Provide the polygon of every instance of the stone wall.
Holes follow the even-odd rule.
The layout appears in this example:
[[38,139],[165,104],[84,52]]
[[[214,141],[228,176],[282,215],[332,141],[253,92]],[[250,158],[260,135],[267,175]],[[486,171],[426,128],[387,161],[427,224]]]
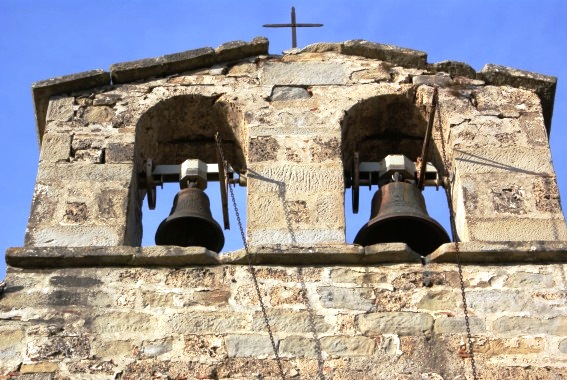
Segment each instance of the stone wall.
[[[27,378],[39,373],[46,378],[138,379],[142,378],[227,379],[279,378],[273,352],[248,267],[233,256],[216,265],[92,267],[65,268],[25,269],[10,268],[7,285],[0,303],[0,358],[0,373]],[[326,262],[335,260],[339,264],[324,264],[316,249],[282,251],[298,260],[310,260],[321,265],[257,265],[255,271],[286,377],[297,379],[317,379],[320,367],[327,379],[441,379],[470,378],[470,365],[465,346],[466,339],[458,272],[456,264],[430,263],[424,266],[420,263],[344,264],[336,257],[343,249],[328,247]],[[463,269],[478,371],[482,379],[560,379],[567,375],[567,307],[565,303],[565,264],[540,264],[518,263],[506,266],[466,265]],[[150,247],[137,250],[125,247],[106,251],[107,256],[136,255],[143,257],[173,257],[171,248]],[[94,253],[88,248],[64,249],[52,249],[69,260]],[[193,261],[216,258],[199,250],[178,248],[176,254],[191,256]],[[405,248],[402,244],[392,244],[388,249],[402,256]],[[359,247],[347,246],[353,260],[362,255]],[[10,250],[11,261],[30,253]],[[322,363],[318,362],[317,349],[321,352]],[[305,289],[308,301],[301,295]]]

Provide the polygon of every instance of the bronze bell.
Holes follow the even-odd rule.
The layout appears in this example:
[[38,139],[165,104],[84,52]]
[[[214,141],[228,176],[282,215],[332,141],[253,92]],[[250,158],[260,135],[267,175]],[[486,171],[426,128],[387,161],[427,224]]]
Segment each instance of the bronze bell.
[[423,256],[430,254],[442,244],[450,242],[450,238],[444,228],[428,215],[422,193],[416,186],[405,182],[391,182],[380,187],[373,197],[371,211],[371,219],[360,229],[353,243],[365,246],[388,242],[404,242],[413,250]]
[[178,192],[174,199],[173,206],[170,215],[161,222],[156,232],[155,239],[156,245],[173,245],[185,247],[192,246],[200,246],[219,253],[224,245],[224,236],[221,227],[212,217],[210,209],[210,204],[208,196],[201,190],[195,187],[189,187]]

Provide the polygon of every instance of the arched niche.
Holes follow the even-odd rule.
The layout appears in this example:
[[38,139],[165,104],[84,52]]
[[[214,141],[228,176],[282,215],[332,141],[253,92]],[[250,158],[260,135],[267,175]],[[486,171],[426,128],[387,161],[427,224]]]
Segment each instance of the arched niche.
[[[136,124],[135,143],[135,165],[138,174],[145,170],[144,164],[146,159],[151,158],[156,165],[177,165],[188,159],[198,159],[207,163],[216,163],[217,159],[215,134],[219,132],[222,138],[224,157],[237,173],[247,168],[244,150],[246,138],[242,115],[237,105],[227,102],[219,95],[187,94],[189,95],[177,95],[158,102],[143,113]],[[130,212],[134,211],[135,218],[130,218],[130,225],[128,229],[129,241],[135,241],[135,245],[140,245],[142,241],[142,203],[147,191],[142,187],[138,186],[137,196],[131,197]],[[166,205],[171,208],[172,197],[161,197],[158,189],[158,207]],[[220,199],[211,199],[211,204],[220,204]],[[218,183],[210,183],[209,188],[218,187]],[[148,229],[145,233],[150,234],[156,232]],[[222,221],[217,217],[217,222],[222,225]],[[135,176],[137,185],[139,176]]]
[[225,157],[236,171],[246,168],[244,154],[242,149],[245,141],[241,115],[236,106],[223,101],[221,96],[192,95],[175,96],[159,102],[146,111],[140,118],[137,124],[136,133],[137,160],[139,164],[148,158],[152,158],[157,164],[164,165],[178,164],[189,158],[197,158],[208,163],[216,162],[216,152],[215,133],[220,132],[223,140]]
[[[414,161],[421,155],[427,124],[427,110],[415,104],[414,99],[415,95],[411,90],[406,93],[379,95],[361,100],[347,110],[341,124],[342,145],[341,145],[343,164],[347,171],[352,168],[353,152],[359,152],[361,161],[373,162],[378,161],[391,154],[402,154]],[[432,162],[439,172],[443,172],[442,163],[434,132],[429,151],[428,161]]]
[[[380,161],[390,154],[402,154],[415,162],[421,154],[427,126],[429,110],[417,104],[415,92],[411,89],[404,93],[379,95],[366,98],[359,101],[346,111],[341,122],[341,151],[344,168],[347,176],[352,174],[354,152],[358,152],[361,162],[376,162]],[[374,186],[371,191],[360,190],[359,213],[353,214],[351,204],[351,195],[350,190],[345,191],[345,202],[346,240],[350,243],[361,227],[369,220],[371,199],[378,187]],[[450,232],[449,210],[446,197],[443,191],[435,192],[435,188],[426,188],[424,194],[429,214],[446,228]],[[434,127],[427,160],[435,166],[441,177],[444,172],[444,167],[441,153],[442,151],[438,132]],[[349,183],[348,177],[345,182]]]

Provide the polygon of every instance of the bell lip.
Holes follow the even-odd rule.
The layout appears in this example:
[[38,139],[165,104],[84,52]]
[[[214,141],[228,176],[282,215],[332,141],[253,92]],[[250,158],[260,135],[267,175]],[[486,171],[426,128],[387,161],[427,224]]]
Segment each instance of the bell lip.
[[[369,228],[374,225],[383,221],[401,219],[408,219],[422,221],[426,220],[431,223],[432,230],[441,241],[439,245],[452,242],[449,235],[443,226],[433,218],[421,214],[413,213],[409,213],[400,213],[396,215],[389,214],[381,217],[379,216],[371,220],[362,226],[354,239],[353,244],[357,244],[363,246],[367,246],[375,244],[379,244],[382,242],[368,243],[360,240],[368,240]],[[423,253],[413,250],[422,256],[426,256],[432,252]]]
[[[218,243],[215,245],[204,246],[204,248],[217,253],[220,253],[225,243],[225,238],[222,229],[218,223],[214,218],[210,218],[192,214],[191,216],[195,219],[199,219],[210,224],[213,229],[218,232],[217,236],[221,238],[215,241]],[[162,239],[160,232],[170,223],[176,220],[183,218],[185,216],[176,215],[171,219],[172,214],[161,222],[156,231],[154,239],[156,245],[167,245],[183,247],[192,247],[192,245],[184,246],[173,244],[168,244],[160,243],[157,241]]]

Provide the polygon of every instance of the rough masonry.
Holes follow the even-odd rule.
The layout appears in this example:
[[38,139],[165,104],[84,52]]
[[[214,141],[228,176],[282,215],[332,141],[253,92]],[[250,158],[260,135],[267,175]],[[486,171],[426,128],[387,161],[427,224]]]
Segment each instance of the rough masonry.
[[[240,41],[154,58],[112,65],[109,72],[96,70],[34,83],[33,90],[41,154],[35,192],[24,246],[7,251],[8,274],[0,297],[0,378],[43,379],[91,378],[96,379],[237,379],[280,378],[243,250],[221,254],[197,247],[140,247],[142,232],[141,206],[146,194],[139,175],[149,157],[159,164],[178,164],[189,157],[216,163],[214,134],[222,133],[228,162],[247,179],[247,240],[286,379],[442,379],[471,378],[455,244],[446,244],[423,260],[402,242],[363,247],[345,244],[344,192],[355,151],[363,161],[378,161],[390,154],[403,154],[415,161],[420,153],[435,86],[439,92],[439,110],[429,159],[450,182],[477,366],[482,379],[558,379],[567,376],[567,329],[566,288],[567,232],[548,144],[556,82],[553,77],[488,64],[479,73],[463,62],[428,63],[424,52],[364,41],[316,44],[277,56],[268,54],[268,40],[259,37],[248,43]],[[446,150],[450,167],[443,166],[442,150]]]

